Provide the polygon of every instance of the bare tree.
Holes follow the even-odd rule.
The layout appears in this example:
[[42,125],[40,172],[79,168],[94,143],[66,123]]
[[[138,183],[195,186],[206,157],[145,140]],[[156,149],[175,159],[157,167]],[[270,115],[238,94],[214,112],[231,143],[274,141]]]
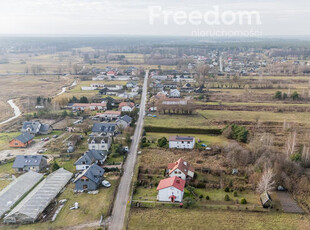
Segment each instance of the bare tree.
[[296,131],[290,133],[288,138],[285,144],[285,150],[284,150],[288,158],[293,154],[295,149],[296,143]]
[[266,169],[265,167],[265,171],[264,171],[262,176],[258,184],[257,188],[257,192],[261,193],[265,192],[269,192],[275,188],[275,183],[274,179],[273,179],[275,175],[274,174],[272,169],[270,168]]

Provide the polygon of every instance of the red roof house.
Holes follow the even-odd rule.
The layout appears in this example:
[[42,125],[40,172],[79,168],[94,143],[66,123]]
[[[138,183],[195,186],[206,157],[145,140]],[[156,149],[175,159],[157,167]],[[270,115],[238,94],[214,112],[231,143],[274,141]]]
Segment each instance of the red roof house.
[[168,174],[171,178],[172,177],[176,176],[185,180],[189,177],[192,178],[194,177],[194,168],[187,162],[180,158],[178,161],[171,163],[168,164]]
[[186,183],[185,180],[182,179],[176,176],[168,178],[167,178],[160,181],[157,188],[158,193],[157,198],[158,201],[171,202],[181,202],[183,198],[185,183]]

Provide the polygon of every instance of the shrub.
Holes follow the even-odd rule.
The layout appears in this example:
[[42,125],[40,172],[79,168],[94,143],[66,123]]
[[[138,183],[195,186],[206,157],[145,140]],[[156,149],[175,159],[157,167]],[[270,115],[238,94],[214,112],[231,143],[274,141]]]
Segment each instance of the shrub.
[[195,202],[195,200],[190,197],[187,197],[183,199],[183,204],[185,208],[189,208],[193,206],[194,206]]
[[226,126],[223,130],[222,132],[223,136],[224,136],[229,139],[233,139],[238,141],[246,143],[247,141],[248,135],[248,131],[244,126],[240,126],[235,124],[230,125],[232,126]]
[[166,137],[161,137],[163,138],[158,139],[157,143],[158,147],[166,147],[168,143],[168,141]]
[[202,193],[199,197],[199,199],[203,199],[204,195],[203,197]]
[[282,98],[282,92],[280,91],[276,91],[275,95],[275,99],[281,100]]
[[210,200],[210,198],[207,194],[206,199],[206,200]]
[[247,200],[244,198],[243,197],[240,201],[241,204],[247,204]]
[[228,187],[227,187],[223,190],[226,192],[230,192],[230,188]]
[[230,198],[228,194],[226,194],[224,198],[225,201],[230,201]]
[[59,169],[60,167],[57,162],[54,162],[52,166],[52,170],[53,172]]
[[238,195],[237,191],[234,191],[233,196],[235,197],[239,196]]
[[299,94],[295,91],[294,91],[291,96],[292,99],[294,100],[298,100],[299,98]]
[[290,158],[291,160],[296,162],[301,161],[301,157],[302,158],[300,153],[296,153],[291,155],[290,154]]

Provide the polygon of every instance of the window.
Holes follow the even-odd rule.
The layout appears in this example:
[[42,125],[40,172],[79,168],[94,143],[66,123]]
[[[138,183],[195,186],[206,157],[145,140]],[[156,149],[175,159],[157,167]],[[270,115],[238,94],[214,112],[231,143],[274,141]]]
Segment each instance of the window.
[[184,144],[184,141],[182,141],[182,144]]
[[88,177],[85,181],[89,181]]
[[186,142],[189,144],[190,144],[190,141]]

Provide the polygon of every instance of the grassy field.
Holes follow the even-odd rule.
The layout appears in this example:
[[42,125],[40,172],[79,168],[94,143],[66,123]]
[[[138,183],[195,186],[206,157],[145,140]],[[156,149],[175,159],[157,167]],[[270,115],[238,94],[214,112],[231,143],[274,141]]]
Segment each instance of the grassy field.
[[266,229],[275,230],[281,229],[282,230],[305,230],[310,228],[310,222],[307,216],[295,214],[273,213],[240,212],[234,211],[212,210],[201,210],[195,209],[191,210],[185,209],[173,209],[162,208],[158,209],[133,209],[131,213],[128,229],[180,229],[178,230],[187,229],[226,229],[241,229],[262,230]]
[[225,144],[227,141],[227,139],[222,136],[209,135],[199,134],[191,134],[173,133],[161,133],[147,132],[146,135],[147,139],[155,142],[155,146],[156,144],[158,139],[162,137],[167,137],[165,138],[169,139],[169,136],[179,135],[180,136],[194,136],[196,141],[196,143],[198,143],[198,139],[200,139],[200,144],[204,143],[205,144],[209,145],[216,144]]
[[9,148],[9,141],[10,141],[15,137],[16,137],[22,133],[18,132],[13,132],[11,133],[0,133],[0,150],[4,150]]

